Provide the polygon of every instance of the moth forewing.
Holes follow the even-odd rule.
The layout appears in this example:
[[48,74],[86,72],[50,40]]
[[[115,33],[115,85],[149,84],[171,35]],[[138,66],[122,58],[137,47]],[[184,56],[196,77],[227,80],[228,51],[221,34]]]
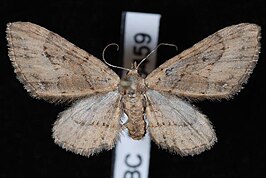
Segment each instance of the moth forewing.
[[34,97],[45,99],[49,101],[59,101],[74,100],[98,93],[116,90],[119,82],[119,78],[116,73],[106,66],[103,62],[92,55],[74,45],[58,35],[42,27],[32,23],[26,22],[15,22],[13,23],[9,23],[6,30],[9,49],[8,54],[13,65],[18,78],[24,85],[28,92]]
[[215,99],[228,98],[232,96],[242,88],[242,84],[246,82],[254,67],[258,59],[258,55],[260,50],[260,27],[254,24],[242,23],[243,24],[234,25],[227,27],[213,34],[176,56],[167,61],[149,74],[145,80],[145,82],[149,88],[163,92],[167,92],[172,94],[190,99]]

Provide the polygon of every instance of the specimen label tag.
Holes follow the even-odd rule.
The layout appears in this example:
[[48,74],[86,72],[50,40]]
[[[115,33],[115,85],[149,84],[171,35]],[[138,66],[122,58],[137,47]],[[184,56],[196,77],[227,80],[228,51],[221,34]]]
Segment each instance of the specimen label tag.
[[[156,47],[158,42],[159,26],[161,15],[159,14],[128,12],[127,12],[122,13],[122,27],[123,51],[123,66],[130,69],[132,64],[135,60],[138,63],[145,57]],[[148,134],[143,138],[139,141],[134,140],[128,136],[127,131],[123,131],[120,138],[116,146],[114,163],[113,178],[126,178],[130,177],[137,178],[148,178],[149,167],[150,153],[150,138]],[[155,68],[156,64],[156,51],[140,66],[140,72],[144,77],[149,73]],[[127,120],[127,116],[125,114],[122,119],[123,121]],[[126,71],[122,74],[125,75]]]

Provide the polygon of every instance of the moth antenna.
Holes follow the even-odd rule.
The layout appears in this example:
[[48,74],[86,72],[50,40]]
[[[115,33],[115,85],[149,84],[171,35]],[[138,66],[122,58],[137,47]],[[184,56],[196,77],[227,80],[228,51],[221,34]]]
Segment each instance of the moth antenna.
[[113,65],[109,63],[105,60],[105,56],[104,55],[107,48],[114,45],[117,46],[117,52],[119,49],[119,45],[115,43],[111,43],[107,45],[104,49],[102,53],[102,56],[103,60],[105,63],[106,64],[111,67],[120,69],[130,71],[130,69],[118,66]]
[[141,60],[141,62],[137,65],[136,69],[138,69],[141,64],[153,53],[161,46],[163,45],[166,46],[172,46],[176,48],[177,51],[178,49],[178,47],[176,45],[167,43],[161,43],[155,47],[148,55]]

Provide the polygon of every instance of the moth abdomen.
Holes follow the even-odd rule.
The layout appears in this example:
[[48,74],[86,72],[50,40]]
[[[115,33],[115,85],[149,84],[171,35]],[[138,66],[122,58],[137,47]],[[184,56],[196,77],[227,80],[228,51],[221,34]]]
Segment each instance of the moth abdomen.
[[146,123],[144,119],[145,103],[145,96],[144,98],[145,88],[144,80],[137,72],[137,70],[133,70],[129,71],[125,78],[120,82],[120,93],[122,93],[123,97],[122,96],[123,109],[126,114],[127,114],[128,118],[128,120],[125,126],[128,129],[130,137],[136,140],[143,138],[146,132]]

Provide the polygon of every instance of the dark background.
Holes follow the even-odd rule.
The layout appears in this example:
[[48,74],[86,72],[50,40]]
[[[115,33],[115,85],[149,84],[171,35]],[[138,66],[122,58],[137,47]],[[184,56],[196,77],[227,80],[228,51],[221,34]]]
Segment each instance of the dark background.
[[[55,145],[51,136],[52,125],[57,118],[57,114],[65,109],[68,105],[54,105],[41,100],[31,98],[16,77],[8,57],[5,36],[6,23],[17,21],[28,21],[36,23],[60,35],[99,58],[104,47],[111,42],[120,43],[120,24],[122,11],[130,11],[160,13],[162,15],[159,42],[175,43],[181,51],[220,29],[227,26],[244,22],[256,23],[262,27],[262,47],[259,61],[245,88],[233,100],[207,101],[195,103],[200,110],[209,117],[216,129],[218,141],[211,150],[196,156],[181,157],[177,155],[173,155],[164,150],[158,149],[156,145],[152,143],[149,174],[151,178],[178,177],[231,177],[266,177],[266,157],[265,130],[266,118],[263,112],[265,105],[263,99],[265,95],[265,58],[264,35],[266,31],[266,6],[264,0],[220,1],[194,1],[190,0],[180,1],[169,0],[165,1],[138,0],[108,1],[69,0],[25,2],[21,1],[1,0],[0,5],[0,145],[0,177],[100,177],[110,177],[113,151],[104,151],[98,155],[87,158],[66,151]],[[158,52],[158,65],[178,53],[171,48],[162,47]],[[120,64],[119,55],[113,54],[108,59],[112,58],[111,64]]]

